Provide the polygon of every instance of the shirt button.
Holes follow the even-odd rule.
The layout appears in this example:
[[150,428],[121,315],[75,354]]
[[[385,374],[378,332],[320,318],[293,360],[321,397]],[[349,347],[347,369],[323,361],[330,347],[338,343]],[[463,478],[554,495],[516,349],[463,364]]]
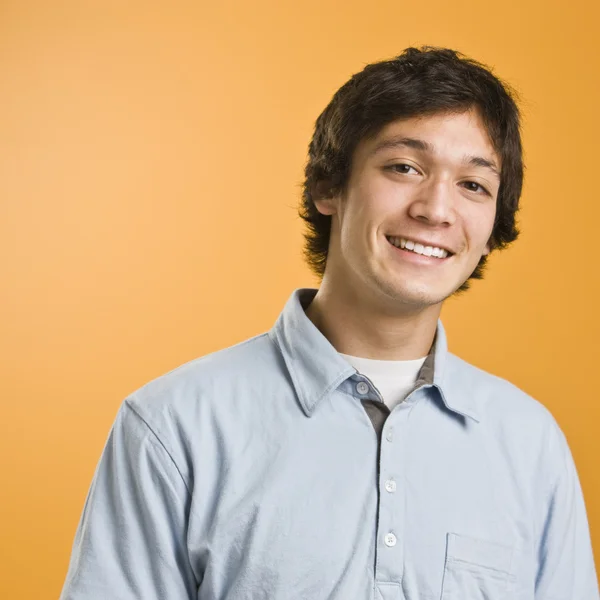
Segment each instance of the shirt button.
[[385,482],[385,487],[386,491],[390,493],[394,493],[396,490],[396,483],[395,481],[390,479]]
[[396,537],[393,533],[389,533],[385,535],[384,541],[386,546],[391,547],[395,546],[397,541]]
[[390,427],[386,433],[386,439],[388,442],[392,442],[393,440],[393,432],[391,428]]
[[362,395],[367,394],[369,390],[369,388],[368,384],[362,381],[357,384],[356,388],[358,393]]

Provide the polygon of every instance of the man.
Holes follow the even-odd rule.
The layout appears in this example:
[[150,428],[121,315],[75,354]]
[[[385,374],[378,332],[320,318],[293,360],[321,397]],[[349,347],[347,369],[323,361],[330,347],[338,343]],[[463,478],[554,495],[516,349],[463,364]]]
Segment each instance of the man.
[[576,470],[565,437],[546,408],[509,383],[480,370],[449,353],[439,314],[444,300],[481,276],[488,254],[516,240],[515,216],[521,191],[523,171],[518,110],[509,90],[483,66],[449,49],[411,48],[393,60],[369,65],[341,88],[318,119],[309,152],[301,213],[308,226],[305,251],[310,266],[323,279],[319,290],[296,289],[272,330],[234,346],[195,360],[145,385],[126,399],[116,419],[87,498],[62,596],[63,600],[273,599],[538,600],[597,600],[599,596],[586,513]]

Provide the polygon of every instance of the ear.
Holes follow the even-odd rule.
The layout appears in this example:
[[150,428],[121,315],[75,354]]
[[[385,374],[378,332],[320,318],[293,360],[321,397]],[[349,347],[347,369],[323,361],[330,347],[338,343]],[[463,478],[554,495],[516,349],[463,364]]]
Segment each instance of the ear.
[[491,250],[489,242],[485,247],[483,252],[483,256],[485,256],[489,255],[491,251]]
[[316,184],[313,190],[313,201],[320,214],[327,215],[332,215],[337,213],[336,196],[331,194],[331,190],[330,181],[322,180]]

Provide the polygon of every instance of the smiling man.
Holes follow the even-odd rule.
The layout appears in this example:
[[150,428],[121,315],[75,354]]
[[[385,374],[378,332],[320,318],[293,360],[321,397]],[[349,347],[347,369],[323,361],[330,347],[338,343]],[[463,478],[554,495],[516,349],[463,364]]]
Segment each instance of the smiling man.
[[586,513],[578,477],[566,439],[547,408],[510,383],[466,363],[449,352],[439,316],[444,299],[467,288],[470,279],[481,278],[487,257],[516,239],[515,218],[522,186],[523,170],[518,109],[507,87],[482,65],[449,49],[411,48],[392,60],[369,65],[341,88],[318,119],[310,148],[300,214],[307,224],[305,255],[321,282],[319,289],[295,289],[271,331],[191,362],[143,386],[127,398],[119,411],[92,483],[75,540],[62,600],[192,600],[598,600],[599,596]]
[[[320,214],[334,217],[322,285],[306,312],[338,351],[366,358],[400,360],[425,356],[431,347],[443,301],[465,283],[485,255],[489,254],[500,181],[498,156],[490,140],[478,109],[471,107],[459,112],[444,112],[395,120],[356,146],[345,192],[332,195],[327,192],[328,180],[319,180],[313,203]],[[390,365],[390,376],[394,377],[395,365]]]

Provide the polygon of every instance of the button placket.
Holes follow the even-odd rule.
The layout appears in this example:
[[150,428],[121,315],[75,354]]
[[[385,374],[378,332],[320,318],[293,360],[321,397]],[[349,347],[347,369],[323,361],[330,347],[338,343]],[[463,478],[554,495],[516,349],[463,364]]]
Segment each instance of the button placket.
[[403,456],[402,431],[405,421],[399,417],[398,412],[392,412],[386,421],[380,442],[379,473],[379,499],[377,543],[378,547],[375,576],[377,582],[400,582],[402,578],[404,565],[404,546],[402,542],[404,533],[404,494],[398,494],[398,488],[403,476]]

